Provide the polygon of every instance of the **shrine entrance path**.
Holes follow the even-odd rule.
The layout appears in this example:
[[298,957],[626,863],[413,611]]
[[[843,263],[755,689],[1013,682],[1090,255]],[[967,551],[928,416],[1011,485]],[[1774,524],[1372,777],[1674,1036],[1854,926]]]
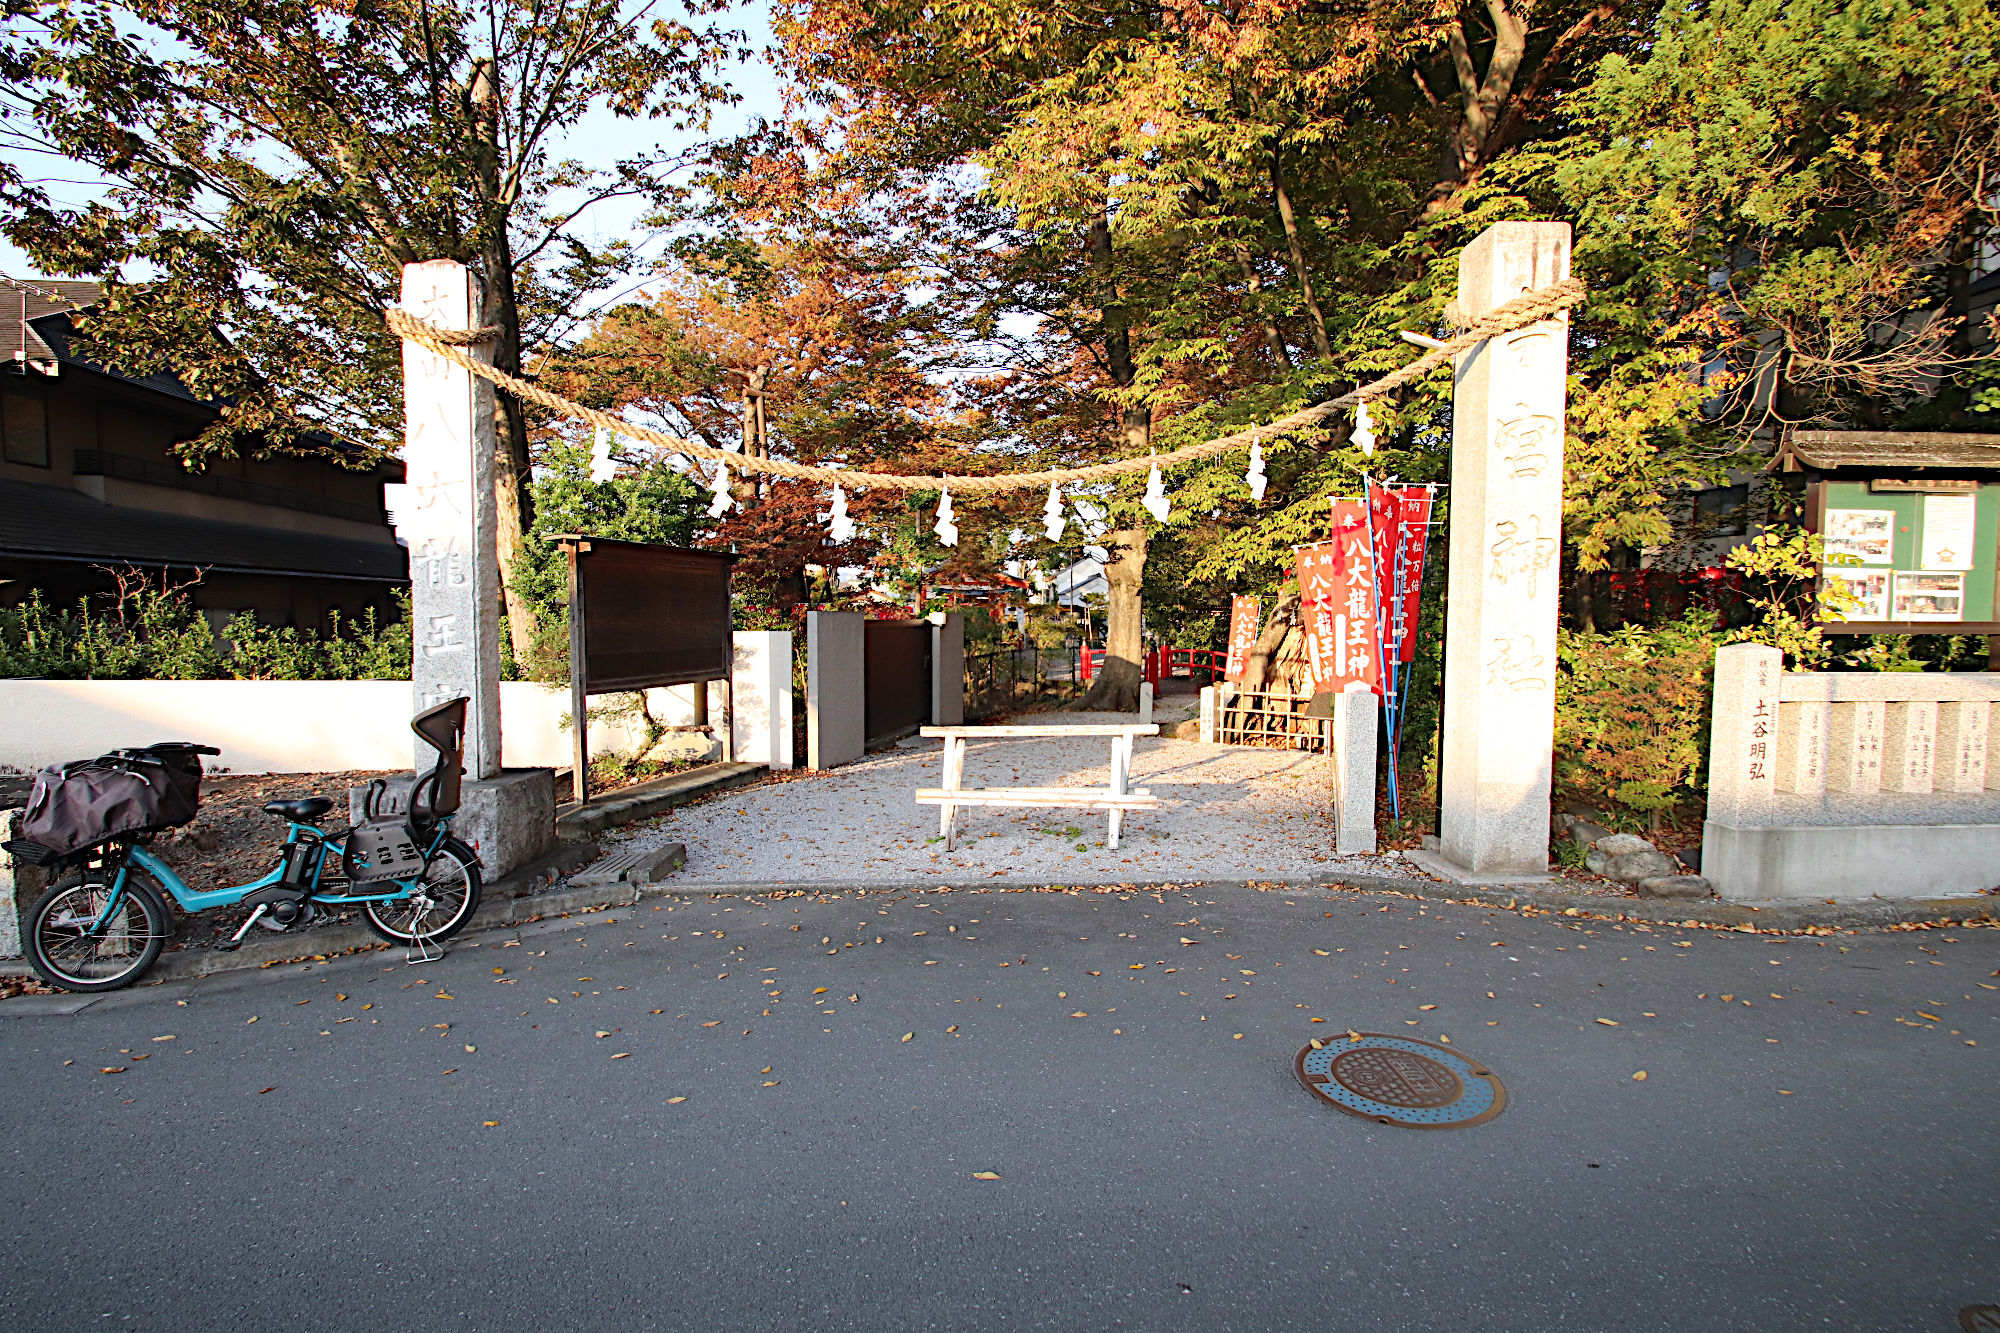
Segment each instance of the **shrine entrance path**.
[[[671,883],[789,886],[854,883],[975,885],[998,879],[1075,884],[1298,878],[1373,862],[1335,855],[1329,768],[1318,755],[1143,737],[1137,741],[1131,781],[1160,797],[1160,809],[1128,815],[1118,851],[1106,850],[1104,813],[1054,807],[972,809],[961,812],[958,850],[945,853],[935,808],[914,803],[915,789],[939,785],[942,749],[936,740],[886,751],[824,773],[806,773],[727,793],[638,827],[617,845],[647,847],[674,841],[686,843],[689,865]],[[967,747],[966,786],[1104,786],[1110,748],[1103,737],[974,741]],[[1138,720],[1130,713],[1049,713],[1016,718],[1021,722],[1056,725]],[[1155,720],[1171,720],[1170,704]]]

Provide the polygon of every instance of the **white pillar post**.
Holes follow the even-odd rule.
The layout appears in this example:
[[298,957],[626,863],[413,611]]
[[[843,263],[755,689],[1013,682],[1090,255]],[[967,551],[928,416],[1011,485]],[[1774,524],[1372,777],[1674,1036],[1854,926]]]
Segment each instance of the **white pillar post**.
[[[406,410],[405,485],[389,494],[398,535],[408,544],[412,585],[412,677],[415,708],[420,711],[460,695],[470,697],[464,766],[473,780],[494,778],[500,773],[499,648],[498,604],[500,596],[494,480],[496,443],[494,394],[491,384],[413,342],[403,342]],[[437,260],[403,266],[400,308],[410,315],[447,329],[472,330],[483,325],[484,295],[480,281],[460,262]],[[414,740],[417,767],[427,767],[434,758],[423,741]],[[479,343],[465,348],[473,358],[490,362],[490,345]]]
[[[1506,878],[1547,874],[1564,450],[1568,318],[1562,314],[1481,342],[1459,359],[1455,374],[1450,521],[1449,610],[1440,816],[1441,852],[1450,872]],[[1570,226],[1554,222],[1504,222],[1487,228],[1461,255],[1457,301],[1466,320],[1569,276]]]
[[1333,754],[1329,758],[1335,767],[1337,794],[1336,817],[1336,853],[1343,855],[1371,854],[1377,851],[1376,818],[1377,741],[1380,728],[1380,697],[1365,688],[1352,688],[1334,696],[1334,717],[1332,721]]

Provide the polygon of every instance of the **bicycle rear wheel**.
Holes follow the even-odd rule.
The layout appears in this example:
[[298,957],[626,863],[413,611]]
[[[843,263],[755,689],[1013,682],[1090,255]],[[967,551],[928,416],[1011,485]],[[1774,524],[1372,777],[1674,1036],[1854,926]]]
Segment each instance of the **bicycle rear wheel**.
[[125,890],[102,931],[94,931],[111,899],[115,870],[91,869],[72,873],[49,888],[37,902],[29,920],[29,964],[46,983],[73,992],[109,991],[130,985],[154,963],[172,933],[172,916],[161,895],[134,870],[127,873]]
[[363,916],[370,930],[382,938],[406,946],[445,940],[462,930],[479,906],[483,881],[473,853],[449,840],[427,864],[416,893],[409,899],[363,903]]

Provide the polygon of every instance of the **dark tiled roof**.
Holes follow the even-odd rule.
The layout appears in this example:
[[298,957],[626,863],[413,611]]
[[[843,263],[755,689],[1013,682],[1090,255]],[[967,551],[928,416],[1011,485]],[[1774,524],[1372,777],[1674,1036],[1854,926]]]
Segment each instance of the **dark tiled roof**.
[[26,361],[77,367],[126,383],[138,385],[192,403],[204,403],[169,372],[140,377],[115,372],[73,350],[74,327],[70,316],[74,307],[88,307],[100,299],[103,290],[96,282],[35,277],[17,280],[0,275],[0,360],[14,361],[24,351]]
[[133,508],[109,506],[61,487],[0,480],[0,556],[90,564],[129,564],[145,567],[199,568],[222,572],[358,579],[379,582],[406,582],[407,556],[400,546],[300,532],[228,523]]
[[2000,434],[1950,432],[1848,431],[1799,430],[1792,433],[1785,449],[1788,456],[1811,468],[1828,468],[1856,466],[1889,467],[2000,468]]

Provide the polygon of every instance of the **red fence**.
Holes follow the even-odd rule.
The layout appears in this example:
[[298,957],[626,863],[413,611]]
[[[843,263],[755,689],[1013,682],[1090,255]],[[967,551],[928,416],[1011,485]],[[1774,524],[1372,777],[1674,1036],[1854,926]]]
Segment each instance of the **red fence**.
[[[1143,659],[1143,680],[1155,685],[1168,678],[1191,678],[1199,672],[1207,673],[1211,682],[1222,679],[1227,655],[1224,651],[1205,649],[1188,649],[1167,647],[1148,650]],[[1080,651],[1081,677],[1084,682],[1089,682],[1101,667],[1106,656],[1106,649],[1086,648]]]

